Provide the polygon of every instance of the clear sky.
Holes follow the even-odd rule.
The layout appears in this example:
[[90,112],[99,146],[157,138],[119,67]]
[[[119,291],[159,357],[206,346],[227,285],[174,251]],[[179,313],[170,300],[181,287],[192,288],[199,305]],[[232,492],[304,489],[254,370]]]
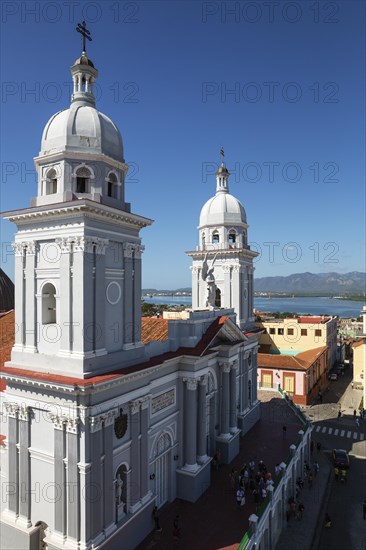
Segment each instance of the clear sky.
[[[190,260],[184,252],[195,248],[198,237],[197,227],[201,206],[214,194],[216,170],[221,146],[225,147],[225,160],[231,173],[230,192],[241,200],[247,212],[250,242],[261,254],[255,264],[257,277],[289,274],[297,272],[365,271],[365,3],[361,1],[320,2],[300,1],[289,2],[107,1],[99,2],[1,2],[1,56],[2,68],[1,137],[1,211],[27,207],[37,191],[33,159],[39,152],[42,129],[52,114],[69,106],[71,79],[69,68],[80,53],[80,36],[74,31],[77,23],[85,19],[94,39],[86,49],[99,71],[97,108],[112,118],[123,135],[126,161],[131,167],[126,186],[126,199],[132,203],[132,212],[155,219],[155,223],[141,233],[146,250],[143,256],[143,287],[172,288],[190,286]],[[2,267],[13,277],[13,260],[8,243],[13,240],[15,225],[2,221]]]

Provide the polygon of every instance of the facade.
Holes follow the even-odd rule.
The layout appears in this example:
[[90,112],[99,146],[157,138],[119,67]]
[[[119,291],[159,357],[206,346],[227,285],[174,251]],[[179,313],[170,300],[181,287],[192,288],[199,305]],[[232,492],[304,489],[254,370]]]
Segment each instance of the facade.
[[353,381],[356,387],[362,387],[363,391],[363,406],[365,409],[366,397],[366,385],[365,381],[366,367],[366,306],[364,306],[362,311],[363,323],[363,333],[360,339],[353,343],[352,347],[353,355]]
[[[6,213],[5,218],[16,223],[18,230],[15,239],[15,340],[10,359],[1,369],[4,382],[1,435],[5,443],[1,450],[2,511],[1,546],[8,549],[134,549],[153,527],[152,510],[178,498],[193,502],[210,486],[212,455],[220,449],[223,463],[229,463],[239,451],[239,438],[258,420],[257,377],[257,337],[252,315],[253,289],[251,281],[252,261],[255,255],[244,241],[244,209],[235,198],[240,217],[230,220],[224,214],[215,221],[219,233],[224,236],[229,224],[236,232],[234,249],[229,242],[218,251],[203,250],[192,254],[195,286],[207,294],[205,305],[197,297],[194,309],[168,322],[168,337],[157,341],[143,337],[141,329],[141,257],[143,250],[139,233],[152,220],[135,214],[125,200],[124,181],[127,171],[120,132],[110,119],[96,110],[93,88],[98,72],[84,50],[71,69],[74,89],[70,108],[53,116],[44,129],[40,154],[35,160],[39,178],[38,193],[29,208]],[[224,263],[231,281],[222,282]]]
[[329,372],[336,362],[337,358],[337,319],[329,317],[300,317],[280,320],[273,319],[265,322],[257,323],[257,326],[264,330],[260,337],[261,350],[265,353],[297,353],[325,346],[328,346],[328,361],[327,368]]
[[296,404],[303,405],[311,404],[326,388],[328,384],[327,375],[327,358],[328,350],[327,346],[318,348],[299,353],[295,355],[274,354],[258,353],[258,383],[260,389],[277,391],[280,387]]

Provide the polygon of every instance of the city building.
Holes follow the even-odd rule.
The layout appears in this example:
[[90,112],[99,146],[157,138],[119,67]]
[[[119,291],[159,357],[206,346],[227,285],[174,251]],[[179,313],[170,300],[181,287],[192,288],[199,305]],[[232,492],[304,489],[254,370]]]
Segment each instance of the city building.
[[366,397],[365,370],[366,370],[366,306],[364,306],[362,311],[363,321],[363,332],[358,340],[352,344],[353,358],[353,382],[355,387],[359,387],[363,389],[363,406],[365,409]]
[[[244,208],[228,191],[228,172],[223,162],[217,174],[217,193],[201,211],[198,251],[189,253],[193,260],[194,308],[168,321],[167,335],[165,325],[145,326],[145,337],[141,326],[141,231],[153,221],[133,213],[125,197],[125,178],[127,171],[121,135],[113,121],[97,110],[93,89],[99,72],[84,50],[72,67],[73,93],[70,107],[53,115],[44,128],[40,153],[35,160],[38,176],[38,192],[30,207],[5,213],[4,217],[18,225],[15,240],[15,340],[10,359],[2,366],[3,398],[1,466],[1,547],[8,549],[133,549],[153,528],[152,510],[178,498],[193,502],[211,485],[211,457],[220,450],[222,462],[229,463],[238,453],[240,436],[248,431],[258,419],[260,411],[257,395],[257,331],[253,321],[253,253],[247,243],[247,224]],[[162,328],[166,333],[155,340],[153,332]]]
[[284,319],[274,319],[257,323],[257,326],[263,330],[260,336],[261,353],[282,354],[290,355],[326,346],[328,347],[327,367],[328,373],[335,364],[337,359],[337,319],[332,317],[323,317],[307,316]]
[[260,389],[271,390],[278,390],[280,387],[294,403],[301,405],[306,405],[311,404],[314,400],[319,398],[328,385],[327,372],[327,356],[328,350],[327,346],[312,349],[292,355],[288,355],[284,353],[274,354],[258,352],[258,383]]

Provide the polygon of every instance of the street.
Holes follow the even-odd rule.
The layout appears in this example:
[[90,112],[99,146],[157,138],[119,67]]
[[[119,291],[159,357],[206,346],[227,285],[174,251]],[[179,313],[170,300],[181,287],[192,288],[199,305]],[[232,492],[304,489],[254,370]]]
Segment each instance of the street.
[[[346,449],[349,453],[350,465],[347,482],[343,483],[335,480],[332,474],[325,496],[323,509],[318,520],[321,524],[319,544],[317,550],[366,550],[366,520],[363,521],[362,504],[366,497],[366,419],[361,420],[359,429],[356,424],[354,410],[358,413],[358,406],[361,400],[361,391],[352,389],[350,384],[351,380],[351,372],[346,371],[345,375],[336,381],[330,383],[330,389],[324,394],[323,402],[303,409],[313,422],[313,439],[315,443],[320,442],[323,454],[332,462],[332,448]],[[329,513],[332,523],[330,528],[323,527],[325,513]],[[342,416],[338,418],[338,410],[341,410]]]

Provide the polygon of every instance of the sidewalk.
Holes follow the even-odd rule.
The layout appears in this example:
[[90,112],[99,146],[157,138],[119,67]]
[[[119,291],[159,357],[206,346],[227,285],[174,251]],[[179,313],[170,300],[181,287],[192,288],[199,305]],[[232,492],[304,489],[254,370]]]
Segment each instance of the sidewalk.
[[[163,532],[153,532],[138,546],[136,550],[171,550],[179,548],[181,550],[236,550],[243,536],[249,525],[248,519],[251,513],[255,512],[255,506],[254,497],[248,492],[246,504],[242,510],[238,509],[235,496],[235,491],[230,484],[229,473],[234,467],[238,472],[243,465],[253,458],[257,462],[262,459],[266,464],[270,472],[274,472],[275,465],[285,460],[289,454],[289,446],[297,440],[298,432],[302,427],[298,419],[288,406],[284,399],[278,397],[276,393],[266,396],[266,402],[261,403],[261,418],[255,426],[241,439],[239,454],[230,465],[222,465],[218,471],[213,469],[211,473],[211,486],[194,504],[177,499],[160,510],[160,524]],[[173,521],[178,513],[182,534],[181,540],[175,541],[172,533]],[[287,427],[287,434],[284,438],[282,428],[285,423]]]
[[318,521],[321,516],[324,501],[328,486],[330,482],[331,466],[329,461],[322,451],[318,452],[314,450],[311,457],[312,462],[318,460],[320,470],[313,482],[313,486],[309,488],[306,482],[296,501],[304,503],[305,510],[302,519],[290,518],[285,529],[282,533],[276,546],[276,550],[287,550],[291,549],[302,550],[314,550],[317,545],[313,543],[317,533],[317,527]]

